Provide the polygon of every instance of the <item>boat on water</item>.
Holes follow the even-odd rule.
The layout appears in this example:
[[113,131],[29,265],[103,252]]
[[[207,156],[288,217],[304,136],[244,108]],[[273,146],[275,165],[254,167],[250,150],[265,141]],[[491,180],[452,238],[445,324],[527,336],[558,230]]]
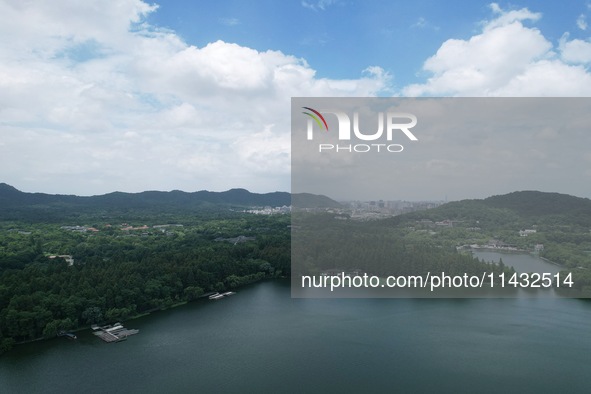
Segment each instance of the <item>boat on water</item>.
[[69,339],[73,340],[77,339],[77,337],[74,333],[70,332],[60,331],[57,336],[63,336]]
[[229,291],[230,292],[220,293],[216,293],[209,296],[209,299],[212,300],[217,300],[231,295],[235,294],[235,292]]

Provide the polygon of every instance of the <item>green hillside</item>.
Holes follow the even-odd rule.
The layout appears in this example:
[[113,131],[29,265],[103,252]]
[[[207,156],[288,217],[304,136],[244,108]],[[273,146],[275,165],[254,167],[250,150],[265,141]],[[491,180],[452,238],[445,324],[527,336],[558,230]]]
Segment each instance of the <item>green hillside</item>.
[[189,213],[199,215],[205,212],[228,208],[241,209],[255,207],[278,207],[291,205],[293,197],[301,207],[312,208],[341,206],[337,202],[327,197],[304,193],[293,195],[287,192],[253,193],[243,189],[233,189],[222,192],[201,191],[187,192],[176,190],[168,192],[158,191],[148,191],[137,193],[116,192],[94,196],[56,195],[41,193],[26,193],[4,183],[0,183],[0,220],[23,220],[33,222],[61,222],[65,220],[101,217],[117,219],[131,215],[147,217],[164,214],[173,215]]
[[466,200],[448,203],[434,209],[402,215],[385,221],[387,225],[406,229],[405,239],[409,242],[440,247],[459,248],[475,245],[534,253],[569,270],[577,277],[579,286],[591,286],[591,200],[558,193],[549,193],[534,191],[522,191],[487,198],[482,200]]

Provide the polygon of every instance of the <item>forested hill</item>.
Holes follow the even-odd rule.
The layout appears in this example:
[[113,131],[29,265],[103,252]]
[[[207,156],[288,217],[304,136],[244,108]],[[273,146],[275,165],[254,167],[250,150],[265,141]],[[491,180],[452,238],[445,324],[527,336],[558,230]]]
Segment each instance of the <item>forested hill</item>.
[[591,200],[563,194],[532,191],[520,191],[479,200],[466,200],[448,203],[433,209],[414,212],[385,220],[384,224],[390,227],[406,229],[405,240],[422,245],[431,245],[444,248],[462,248],[476,244],[486,248],[504,248],[534,253],[572,271],[574,280],[576,284],[574,288],[586,297],[591,297]]
[[[25,214],[29,218],[32,214],[44,220],[54,220],[61,217],[103,210],[125,212],[131,210],[136,211],[180,212],[187,212],[215,207],[222,205],[237,207],[262,207],[267,206],[278,207],[291,205],[292,194],[285,192],[277,192],[262,194],[252,193],[244,189],[233,189],[222,192],[201,191],[193,192],[187,192],[175,190],[170,192],[154,191],[148,191],[136,193],[115,192],[103,195],[85,197],[72,195],[56,195],[40,193],[28,193],[20,191],[6,183],[0,183],[0,219],[23,219]],[[301,195],[298,201],[310,201],[314,206],[334,206],[339,204],[323,196]]]
[[278,192],[262,194],[252,193],[244,189],[233,189],[223,192],[200,191],[191,193],[176,190],[168,192],[156,191],[147,191],[139,193],[133,193],[115,192],[103,195],[84,197],[72,195],[56,195],[40,193],[28,193],[22,192],[7,184],[0,183],[0,202],[4,207],[13,206],[52,204],[71,204],[80,206],[91,205],[98,207],[124,206],[128,205],[143,206],[166,204],[190,204],[199,203],[230,204],[246,206],[277,206],[290,205],[291,195],[286,192]]
[[591,200],[586,198],[582,198],[564,194],[533,191],[521,191],[502,195],[492,196],[482,201],[488,206],[498,208],[505,208],[516,212],[523,216],[571,215],[582,215],[589,218],[591,214]]
[[484,225],[491,224],[497,226],[501,226],[505,223],[523,222],[524,225],[547,223],[567,225],[591,226],[591,200],[564,194],[533,191],[520,191],[503,195],[499,195],[480,200],[465,200],[447,203],[435,209],[408,214],[398,219],[403,221],[420,219],[465,221]]
[[299,208],[340,208],[343,206],[336,201],[329,198],[323,195],[318,195],[307,193],[297,193],[292,195],[292,206]]

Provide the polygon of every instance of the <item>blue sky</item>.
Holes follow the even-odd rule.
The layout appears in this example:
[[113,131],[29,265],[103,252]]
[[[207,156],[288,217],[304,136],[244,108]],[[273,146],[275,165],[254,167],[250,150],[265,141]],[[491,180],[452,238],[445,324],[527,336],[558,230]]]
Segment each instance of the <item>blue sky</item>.
[[[150,15],[148,21],[154,25],[169,28],[191,44],[201,47],[218,40],[235,43],[262,51],[276,50],[305,59],[317,72],[317,77],[336,78],[357,78],[366,67],[376,65],[382,67],[393,76],[395,85],[402,86],[423,80],[426,75],[421,70],[423,62],[437,51],[441,44],[450,38],[467,39],[481,30],[483,22],[492,18],[491,2],[470,0],[456,1],[379,1],[344,0],[326,1],[227,1],[205,2],[166,0],[158,2],[158,11]],[[538,22],[528,24],[543,31],[546,38],[557,43],[564,32],[570,32],[572,38],[588,38],[587,32],[577,27],[577,18],[590,15],[589,2],[524,1],[517,3],[498,2],[505,11],[528,8],[544,15]]]
[[[178,1],[106,0],[34,2],[7,0],[0,2],[0,132],[0,180],[25,191],[87,195],[116,191],[169,190],[225,190],[239,186],[259,193],[290,189],[290,98],[302,96],[466,96],[508,97],[519,96],[591,96],[590,1],[526,1],[493,3],[486,1],[348,1],[342,0],[252,1]],[[591,157],[580,157],[585,168],[590,168]]]

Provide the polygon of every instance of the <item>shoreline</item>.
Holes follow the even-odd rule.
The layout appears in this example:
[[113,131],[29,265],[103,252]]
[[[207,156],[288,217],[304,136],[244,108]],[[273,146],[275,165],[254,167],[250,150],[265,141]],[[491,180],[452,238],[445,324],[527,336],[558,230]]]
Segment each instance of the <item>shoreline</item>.
[[[121,324],[143,317],[151,315],[157,312],[168,310],[192,303],[197,302],[203,302],[208,300],[206,296],[202,295],[193,300],[187,300],[178,302],[168,306],[154,309],[134,315],[125,319],[120,319]],[[25,341],[13,343],[11,348],[0,355],[9,352],[18,346],[37,342],[54,340],[61,337],[57,336],[47,338],[43,337]],[[268,280],[283,279],[285,278],[282,276],[280,277],[263,278],[261,279],[238,287],[232,290],[236,290]],[[76,333],[86,331],[84,330],[92,331],[90,324],[89,326],[79,327],[75,329],[66,330],[69,332]]]
[[559,267],[567,269],[568,268],[563,265],[550,260],[544,257],[538,256],[541,259],[546,262],[554,265]]
[[473,250],[482,251],[491,251],[510,254],[512,253],[517,254],[521,254],[526,253],[531,254],[531,252],[527,251],[527,250],[514,248],[514,249],[505,248],[491,247],[486,247],[482,246],[484,247],[470,247],[469,251],[475,251]]
[[471,247],[469,252],[480,251],[485,251],[501,253],[508,254],[526,254],[531,256],[536,257],[546,262],[561,268],[568,269],[565,266],[550,260],[546,258],[532,252],[526,250],[520,249],[508,249],[489,247],[483,247],[475,248]]

